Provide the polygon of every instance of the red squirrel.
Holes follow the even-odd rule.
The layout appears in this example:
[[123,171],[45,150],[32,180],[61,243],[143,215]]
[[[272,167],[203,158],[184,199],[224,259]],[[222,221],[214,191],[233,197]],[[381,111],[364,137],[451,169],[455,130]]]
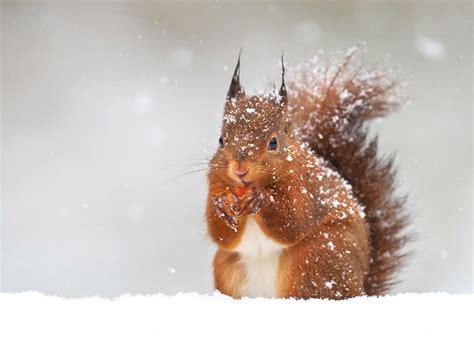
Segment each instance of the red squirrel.
[[341,62],[330,65],[315,61],[293,68],[291,79],[285,83],[285,69],[282,55],[282,81],[280,89],[257,95],[247,95],[240,83],[240,54],[225,101],[222,130],[217,151],[210,161],[208,175],[209,189],[206,212],[209,235],[218,248],[213,263],[215,286],[221,293],[234,297],[317,298],[342,299],[363,295],[384,295],[396,280],[395,275],[405,256],[402,250],[409,237],[404,231],[409,220],[404,209],[405,199],[394,196],[395,176],[392,159],[379,158],[376,139],[369,139],[366,127],[367,120],[385,115],[399,106],[398,81],[385,70],[361,68],[354,60],[354,51],[350,51]]

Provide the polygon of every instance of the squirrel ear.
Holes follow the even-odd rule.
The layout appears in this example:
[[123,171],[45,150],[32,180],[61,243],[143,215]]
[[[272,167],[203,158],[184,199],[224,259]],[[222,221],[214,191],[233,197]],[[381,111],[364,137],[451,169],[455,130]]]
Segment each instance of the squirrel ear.
[[287,102],[287,92],[286,88],[284,74],[285,76],[285,68],[284,64],[283,51],[282,52],[281,58],[282,76],[282,82],[281,86],[279,90],[279,95],[283,103],[286,104]]
[[240,58],[242,50],[242,48],[241,47],[239,54],[237,64],[235,68],[231,83],[227,95],[227,99],[235,98],[237,96],[244,93],[244,92],[240,84]]

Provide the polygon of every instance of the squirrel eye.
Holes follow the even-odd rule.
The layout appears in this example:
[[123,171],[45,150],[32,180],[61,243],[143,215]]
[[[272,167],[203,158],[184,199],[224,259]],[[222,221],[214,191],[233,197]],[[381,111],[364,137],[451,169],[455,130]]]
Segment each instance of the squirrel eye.
[[222,149],[224,146],[224,142],[222,137],[219,137],[219,144]]
[[278,145],[277,139],[274,136],[269,143],[268,148],[270,150],[276,150]]

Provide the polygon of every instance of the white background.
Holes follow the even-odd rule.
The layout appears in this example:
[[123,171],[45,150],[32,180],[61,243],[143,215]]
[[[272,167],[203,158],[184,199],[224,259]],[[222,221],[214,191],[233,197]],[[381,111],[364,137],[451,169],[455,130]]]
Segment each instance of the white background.
[[408,266],[396,291],[429,291],[472,292],[472,91],[472,5],[468,2],[378,2],[374,3],[264,4],[207,2],[178,4],[137,2],[120,4],[110,1],[57,2],[1,2],[1,90],[2,176],[0,290],[9,292],[33,289],[62,296],[114,296],[124,293],[175,293],[181,291],[211,292],[212,284],[210,265],[213,251],[203,219],[206,185],[204,172],[178,176],[192,169],[182,164],[198,162],[213,153],[218,139],[222,106],[239,48],[244,45],[241,76],[248,91],[263,89],[268,82],[279,81],[278,59],[283,47],[289,65],[314,55],[318,50],[345,50],[361,41],[366,42],[370,60],[382,60],[390,53],[389,65],[396,66],[409,84],[407,91],[411,102],[396,114],[374,128],[380,133],[382,150],[398,152],[400,192],[412,194],[410,208],[414,217],[413,229],[420,234]]

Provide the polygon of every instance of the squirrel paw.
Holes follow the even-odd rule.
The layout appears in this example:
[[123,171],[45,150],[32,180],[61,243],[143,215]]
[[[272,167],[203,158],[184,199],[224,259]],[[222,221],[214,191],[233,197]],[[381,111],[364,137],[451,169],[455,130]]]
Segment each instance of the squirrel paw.
[[219,218],[227,222],[230,226],[234,227],[237,223],[237,217],[240,215],[237,211],[238,198],[235,194],[226,192],[220,195],[216,196],[212,199],[216,214]]
[[263,206],[264,202],[264,195],[262,192],[258,191],[253,191],[252,193],[244,196],[244,199],[240,200],[238,212],[239,215],[248,215],[257,213]]
[[264,196],[263,192],[253,191],[250,193],[246,194],[240,199],[233,193],[228,192],[215,196],[212,200],[215,210],[217,216],[234,229],[237,224],[238,217],[257,213],[263,206],[264,202]]

